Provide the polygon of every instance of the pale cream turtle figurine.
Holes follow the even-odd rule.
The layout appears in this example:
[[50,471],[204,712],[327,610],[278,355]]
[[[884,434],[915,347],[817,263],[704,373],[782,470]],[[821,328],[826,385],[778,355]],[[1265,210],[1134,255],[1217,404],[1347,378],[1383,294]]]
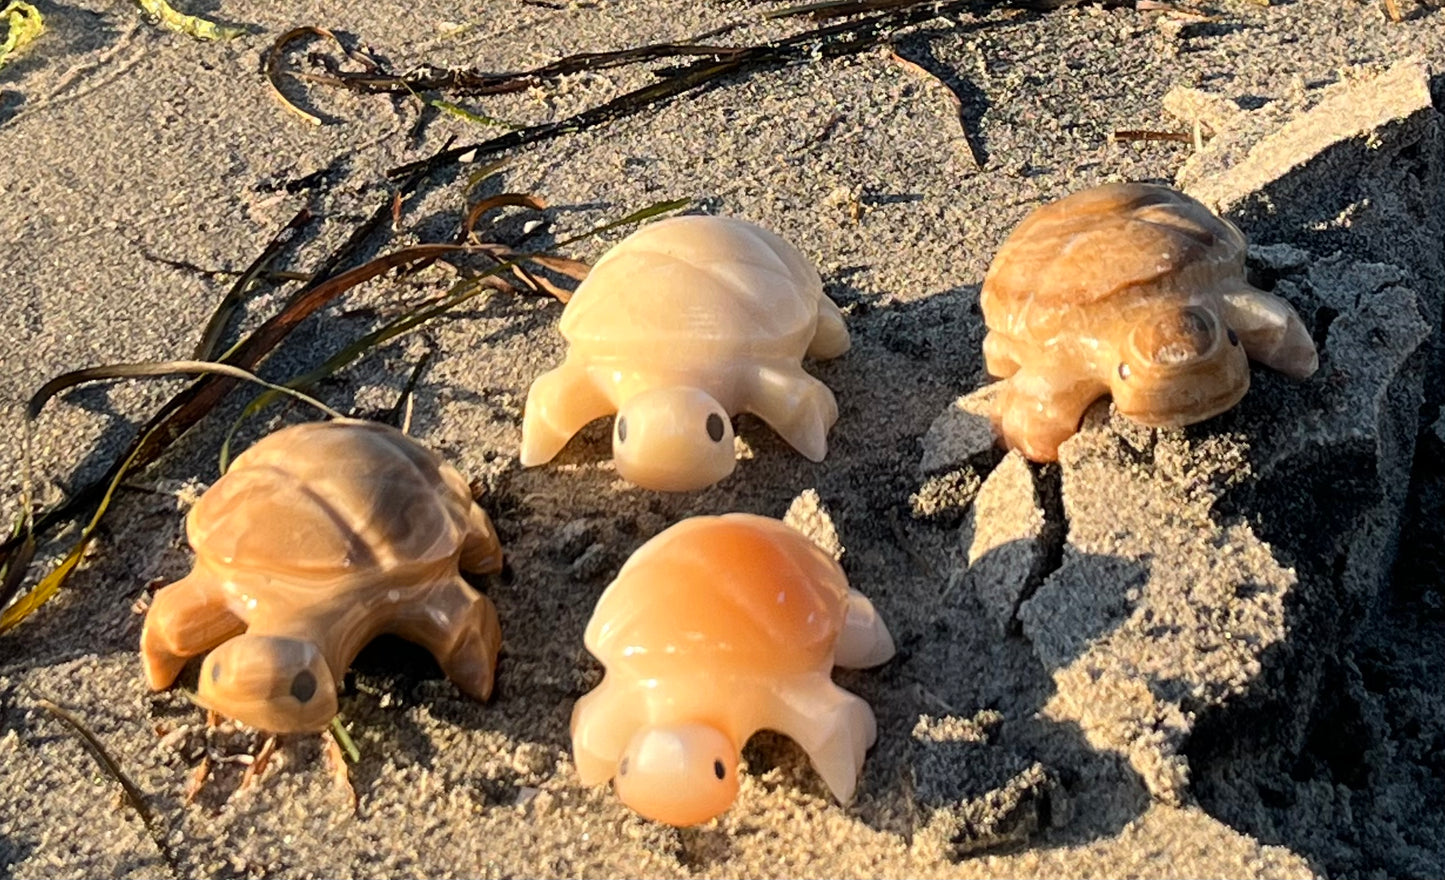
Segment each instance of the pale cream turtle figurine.
[[482,701],[490,696],[501,636],[494,604],[462,580],[458,569],[489,574],[502,569],[501,545],[486,513],[473,501],[466,481],[453,467],[397,430],[371,421],[339,420],[293,425],[269,435],[244,452],[188,513],[186,532],[197,557],[192,573],[156,593],[143,626],[141,651],[147,683],[156,691],[170,686],[189,658],[210,651],[200,671],[198,701],[220,713],[270,733],[323,732],[338,711],[337,683],[361,648],[376,636],[388,632],[423,645],[435,655],[445,673],[466,693]]
[[701,489],[727,477],[736,467],[731,415],[747,411],[761,418],[808,459],[820,462],[826,455],[826,435],[839,414],[833,392],[801,368],[801,358],[829,359],[845,353],[851,342],[840,310],[824,293],[818,273],[794,247],[769,231],[742,220],[708,216],[682,216],[653,223],[628,236],[599,260],[565,307],[559,329],[570,345],[564,363],[534,380],[525,403],[520,461],[528,468],[551,460],[577,431],[592,420],[615,412],[613,455],[618,474],[637,485],[665,492]]
[[644,817],[680,826],[702,823],[728,810],[739,790],[738,765],[742,746],[759,729],[777,730],[798,742],[839,802],[851,800],[868,749],[876,739],[876,718],[866,702],[831,681],[832,667],[867,668],[888,661],[895,645],[870,601],[850,587],[838,563],[805,536],[777,520],[745,513],[688,518],[659,534],[636,551],[602,595],[585,632],[585,647],[607,667],[602,684],[576,702],[571,722],[575,762],[583,784],[596,785],[612,780],[621,801]]
[[1239,230],[1191,197],[1166,186],[1122,182],[1089,189],[1037,208],[1018,225],[998,251],[981,287],[981,307],[989,331],[983,345],[987,371],[1003,381],[994,420],[1006,444],[1037,461],[1055,460],[1059,445],[1076,431],[1086,407],[1107,393],[1120,413],[1148,426],[1177,427],[1202,421],[1233,407],[1249,389],[1249,358],[1297,379],[1309,377],[1319,366],[1314,342],[1293,307],[1282,298],[1250,286],[1245,277],[1246,240]]

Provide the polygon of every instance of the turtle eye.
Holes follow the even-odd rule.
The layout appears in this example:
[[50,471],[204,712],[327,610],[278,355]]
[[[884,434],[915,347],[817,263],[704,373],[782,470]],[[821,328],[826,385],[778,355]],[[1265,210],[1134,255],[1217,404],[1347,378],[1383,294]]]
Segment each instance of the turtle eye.
[[1236,333],[1233,329],[1227,329],[1227,336],[1229,343],[1233,346],[1239,346],[1239,339]]
[[211,679],[214,683],[219,682],[222,672],[221,664],[218,662],[212,664],[211,671]]
[[317,683],[315,675],[310,670],[303,670],[294,677],[290,689],[290,694],[296,699],[303,704],[309,701],[317,690]]
[[625,756],[621,759],[618,769],[618,774],[623,777],[627,774],[629,767],[629,757]]
[[618,419],[616,427],[616,434],[618,442],[625,442],[627,434],[627,423],[625,417]]
[[707,432],[712,441],[719,442],[724,438],[725,428],[722,417],[716,413],[712,413],[707,416],[706,426]]
[[720,759],[715,759],[713,766],[713,770],[715,775],[718,780],[723,780],[726,775],[726,768],[724,762]]
[[1131,375],[1131,369],[1127,363],[1122,362],[1118,366],[1117,372],[1121,380],[1128,380]]

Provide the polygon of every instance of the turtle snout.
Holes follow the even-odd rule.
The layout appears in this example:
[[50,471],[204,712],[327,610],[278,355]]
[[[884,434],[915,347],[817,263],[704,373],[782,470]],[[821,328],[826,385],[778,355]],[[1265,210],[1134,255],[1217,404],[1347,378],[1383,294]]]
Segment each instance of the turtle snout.
[[198,700],[207,707],[256,728],[275,733],[314,732],[325,730],[337,711],[337,698],[334,678],[319,648],[313,642],[289,638],[243,634],[219,646],[203,662],[198,688]]
[[1200,422],[1235,406],[1250,386],[1248,360],[1236,334],[1225,326],[1213,312],[1196,304],[1158,314],[1140,323],[1132,332],[1110,384],[1117,411],[1141,423],[1158,427],[1175,427]]
[[644,817],[678,826],[689,826],[705,822],[728,810],[738,794],[738,747],[722,732],[706,724],[686,723],[645,728],[635,733],[619,760],[614,781],[615,790],[622,802]]
[[645,488],[677,492],[702,489],[728,476],[735,469],[734,433],[728,413],[710,394],[696,388],[662,388],[645,391],[632,397],[620,408],[614,424],[613,440],[614,462],[621,477]]
[[1134,345],[1139,354],[1154,364],[1163,367],[1179,367],[1210,355],[1218,344],[1222,334],[1220,325],[1212,312],[1197,306],[1189,306],[1162,315],[1142,325],[1134,334]]

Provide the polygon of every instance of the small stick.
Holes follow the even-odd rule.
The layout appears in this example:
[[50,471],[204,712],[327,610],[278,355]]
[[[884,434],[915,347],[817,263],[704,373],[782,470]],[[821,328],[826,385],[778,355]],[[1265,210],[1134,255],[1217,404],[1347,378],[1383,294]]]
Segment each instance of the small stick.
[[1110,138],[1115,142],[1150,141],[1180,142],[1189,143],[1195,142],[1195,135],[1190,132],[1174,132],[1147,130],[1115,130]]

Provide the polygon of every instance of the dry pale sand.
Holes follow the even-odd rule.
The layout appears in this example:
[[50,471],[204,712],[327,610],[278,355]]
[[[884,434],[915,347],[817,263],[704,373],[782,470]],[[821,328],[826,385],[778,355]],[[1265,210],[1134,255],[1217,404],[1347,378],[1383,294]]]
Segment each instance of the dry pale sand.
[[[257,787],[239,791],[241,764],[219,760],[194,804],[183,797],[202,755],[240,756],[260,741],[228,726],[209,733],[183,694],[146,692],[135,653],[147,584],[188,570],[182,515],[215,474],[220,437],[248,396],[240,392],[121,493],[89,558],[60,595],[0,642],[0,872],[17,876],[1438,876],[1445,871],[1445,790],[1440,512],[1445,509],[1445,435],[1438,434],[1445,202],[1440,126],[1429,92],[1445,69],[1445,21],[1424,6],[1392,25],[1378,3],[1300,0],[1276,6],[1220,1],[1202,17],[1164,9],[984,10],[932,20],[894,36],[895,51],[942,76],[962,98],[962,121],[943,85],[877,50],[738,74],[629,118],[519,149],[481,192],[533,191],[549,202],[541,246],[665,198],[760,222],[809,254],[851,322],[853,350],[811,370],[837,391],[842,411],[826,462],[811,465],[754,418],[737,419],[746,458],[728,481],[696,495],[649,494],[615,479],[604,422],[587,428],[551,467],[522,471],[515,460],[527,385],[562,355],[554,300],[495,295],[385,346],[316,392],[335,408],[368,416],[388,411],[422,356],[412,431],[479,483],[504,540],[513,574],[488,584],[506,635],[497,693],[487,706],[465,700],[421,651],[384,641],[358,659],[341,706],[362,758],[351,769],[358,811],[329,780],[316,738],[287,740]],[[405,71],[423,63],[515,71],[571,53],[679,40],[736,22],[717,42],[752,44],[817,26],[800,18],[760,21],[768,2],[194,2],[194,11],[254,26],[250,36],[210,45],[152,27],[129,2],[41,2],[47,33],[0,73],[0,388],[13,428],[0,434],[0,513],[13,518],[20,500],[20,403],[48,377],[83,365],[187,357],[232,278],[304,204],[320,216],[283,265],[308,271],[387,196],[386,168],[498,132],[395,98],[285,85],[326,124],[310,126],[278,105],[260,72],[271,41],[293,25],[325,25]],[[875,705],[881,732],[853,804],[834,803],[795,745],[765,733],[747,747],[747,776],[737,806],[714,824],[682,831],[649,823],[574,779],[566,727],[573,702],[601,676],[580,640],[592,604],[629,552],[682,516],[738,509],[779,516],[809,488],[832,517],[852,583],[873,598],[901,647],[893,663],[838,679]],[[1119,178],[1177,181],[1232,216],[1256,242],[1251,270],[1298,306],[1323,349],[1320,374],[1299,386],[1260,370],[1238,410],[1184,431],[1146,432],[1096,408],[1058,466],[1039,469],[980,450],[965,394],[983,383],[977,289],[994,247],[1035,203]],[[179,381],[116,383],[62,396],[39,418],[33,446],[37,496],[51,504],[98,475]],[[360,287],[299,328],[263,372],[288,378],[454,280],[436,268]],[[529,124],[561,119],[651,81],[646,68],[618,68],[552,80],[528,92],[461,102],[493,117]],[[436,177],[367,252],[450,236],[466,204],[465,169]],[[44,697],[77,713],[141,789],[155,820],[154,837],[68,729],[36,705]],[[1190,131],[1195,117],[1211,143],[1110,142],[1114,129]],[[280,308],[285,287],[252,298],[238,334]],[[296,408],[251,421],[241,442],[306,413]],[[565,249],[591,260],[622,232]],[[68,545],[56,540],[38,562],[52,565]],[[522,236],[521,216],[497,234]]]

